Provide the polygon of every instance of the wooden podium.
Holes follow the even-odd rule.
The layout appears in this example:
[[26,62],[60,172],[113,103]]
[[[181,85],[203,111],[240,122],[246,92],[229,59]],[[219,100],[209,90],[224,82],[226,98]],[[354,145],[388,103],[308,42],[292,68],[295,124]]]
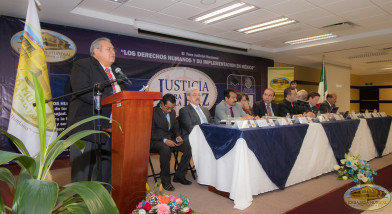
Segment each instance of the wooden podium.
[[122,91],[106,98],[100,103],[103,105],[112,105],[112,119],[120,123],[122,132],[116,122],[112,122],[112,166],[111,170],[112,178],[111,177],[112,187],[111,193],[120,213],[130,213],[136,208],[137,204],[145,198],[146,194],[145,183],[147,182],[151,132],[153,107],[154,100],[162,99],[162,93],[156,92]]

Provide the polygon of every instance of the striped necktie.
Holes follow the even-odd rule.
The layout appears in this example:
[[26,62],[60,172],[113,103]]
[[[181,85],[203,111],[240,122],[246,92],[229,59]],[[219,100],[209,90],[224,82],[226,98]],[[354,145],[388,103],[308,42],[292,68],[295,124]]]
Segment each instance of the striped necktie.
[[[110,81],[113,81],[113,77],[111,73],[109,68],[105,68],[105,71]],[[116,92],[116,90],[114,82],[111,84],[113,90],[113,94],[117,93]]]

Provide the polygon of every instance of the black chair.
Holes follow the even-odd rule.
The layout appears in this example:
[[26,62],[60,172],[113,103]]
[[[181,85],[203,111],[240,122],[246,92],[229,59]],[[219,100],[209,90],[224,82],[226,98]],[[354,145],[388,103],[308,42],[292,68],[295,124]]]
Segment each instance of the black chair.
[[[157,179],[160,178],[160,172],[158,173],[156,173],[151,160],[151,155],[159,155],[159,153],[154,153],[150,152],[149,161],[150,166],[152,174],[147,176],[150,177],[154,177],[155,184],[156,182],[157,184]],[[178,167],[179,163],[178,158],[178,151],[172,151],[173,154],[175,158],[175,162],[174,169],[176,171]],[[196,178],[195,171],[196,173],[195,167],[190,164],[189,164],[188,168],[191,172],[192,177],[196,180]],[[174,173],[169,174],[172,175],[174,175]]]

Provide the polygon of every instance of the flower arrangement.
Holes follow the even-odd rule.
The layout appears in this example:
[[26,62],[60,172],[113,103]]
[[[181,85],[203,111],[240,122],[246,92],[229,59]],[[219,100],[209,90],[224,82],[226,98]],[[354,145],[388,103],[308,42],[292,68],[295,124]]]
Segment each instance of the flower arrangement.
[[353,179],[354,182],[359,185],[362,181],[365,184],[373,184],[373,175],[377,175],[377,172],[372,170],[366,160],[361,160],[359,159],[359,155],[355,156],[350,153],[349,154],[345,153],[345,159],[340,160],[341,165],[335,165],[333,168],[339,172],[338,179],[341,180]]
[[146,200],[143,200],[140,202],[135,210],[133,210],[132,214],[193,214],[195,213],[189,206],[188,208],[189,203],[189,199],[181,194],[179,198],[172,195],[166,195],[162,193],[162,183],[159,188],[157,192],[157,183],[156,183],[153,190],[149,192],[149,187],[146,183],[147,196],[146,194]]

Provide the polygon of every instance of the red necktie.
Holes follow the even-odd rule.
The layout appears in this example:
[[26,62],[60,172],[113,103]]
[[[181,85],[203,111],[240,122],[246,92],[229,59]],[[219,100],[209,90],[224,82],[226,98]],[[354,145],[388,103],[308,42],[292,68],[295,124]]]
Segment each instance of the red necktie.
[[291,103],[292,108],[294,108],[293,103]]
[[272,112],[271,109],[270,104],[267,104],[267,108],[268,116],[272,116]]
[[[105,68],[105,71],[110,81],[113,81],[113,77],[111,73],[109,68]],[[117,93],[116,92],[115,84],[113,82],[111,85],[113,90],[113,94]]]

